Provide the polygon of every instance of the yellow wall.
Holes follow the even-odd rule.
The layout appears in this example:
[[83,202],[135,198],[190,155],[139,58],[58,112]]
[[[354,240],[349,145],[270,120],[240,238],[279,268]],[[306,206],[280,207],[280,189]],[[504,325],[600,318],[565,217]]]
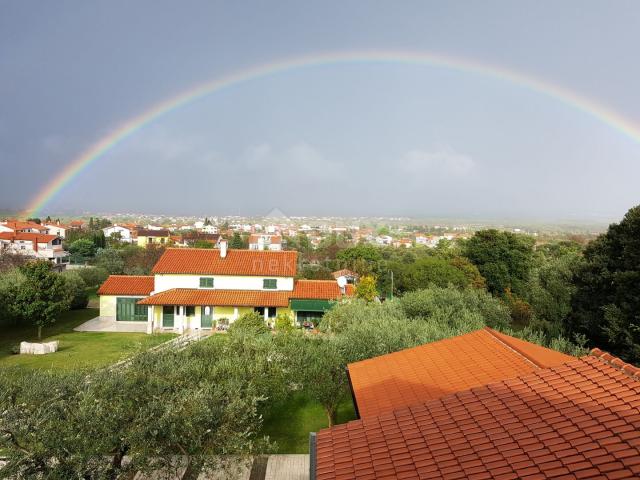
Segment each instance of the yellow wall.
[[143,247],[151,243],[152,244],[168,244],[169,240],[169,237],[154,237],[138,236],[137,239],[137,245]]
[[116,296],[100,295],[99,299],[100,301],[100,316],[109,317],[116,317]]
[[219,320],[217,319],[226,318],[230,320],[228,321],[233,321],[234,313],[234,307],[214,307],[214,317],[213,315],[214,320]]

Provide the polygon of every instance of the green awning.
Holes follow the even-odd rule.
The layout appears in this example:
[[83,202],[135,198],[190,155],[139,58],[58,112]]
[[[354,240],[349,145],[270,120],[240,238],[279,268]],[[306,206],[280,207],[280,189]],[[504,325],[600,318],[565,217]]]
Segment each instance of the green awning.
[[310,311],[323,312],[330,309],[334,303],[328,300],[310,299],[292,299],[290,302],[291,309],[295,311]]

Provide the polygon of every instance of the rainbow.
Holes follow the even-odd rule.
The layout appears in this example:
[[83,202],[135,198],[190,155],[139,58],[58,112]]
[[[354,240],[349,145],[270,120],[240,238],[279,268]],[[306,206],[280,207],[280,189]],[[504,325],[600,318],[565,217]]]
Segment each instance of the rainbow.
[[444,68],[465,73],[472,73],[515,84],[558,100],[566,105],[595,118],[635,141],[640,143],[640,129],[630,120],[613,110],[591,99],[580,95],[566,88],[503,67],[481,63],[470,59],[435,53],[396,51],[377,51],[366,51],[331,52],[291,58],[245,69],[196,86],[173,97],[162,101],[139,115],[128,120],[92,145],[71,162],[33,198],[24,211],[24,215],[35,216],[67,185],[81,172],[107,153],[114,147],[160,117],[206,96],[243,83],[301,68],[337,64],[378,63],[396,63]]

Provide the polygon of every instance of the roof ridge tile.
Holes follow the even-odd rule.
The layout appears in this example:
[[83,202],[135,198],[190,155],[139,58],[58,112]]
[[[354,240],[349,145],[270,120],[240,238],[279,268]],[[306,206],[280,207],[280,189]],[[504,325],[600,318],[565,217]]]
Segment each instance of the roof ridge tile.
[[618,357],[613,356],[613,355],[598,348],[593,348],[589,355],[597,358],[606,364],[626,374],[633,379],[640,382],[640,368],[625,362]]

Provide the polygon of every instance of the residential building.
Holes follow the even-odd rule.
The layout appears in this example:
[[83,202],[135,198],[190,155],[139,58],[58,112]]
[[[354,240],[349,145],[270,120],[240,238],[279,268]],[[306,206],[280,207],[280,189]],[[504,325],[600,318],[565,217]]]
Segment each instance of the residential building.
[[595,348],[590,355],[577,359],[486,328],[469,334],[349,365],[349,374],[361,419],[311,434],[311,478],[321,480],[362,478],[541,479],[604,479],[640,477],[640,370]]
[[202,232],[208,234],[218,234],[218,227],[215,225],[210,225],[203,225],[203,227],[199,229]]
[[336,280],[341,277],[344,277],[347,283],[350,284],[355,284],[360,276],[357,273],[347,269],[342,269],[331,273],[333,274],[332,275]]
[[248,244],[249,250],[263,250],[278,251],[282,250],[282,238],[280,235],[258,234],[251,234],[249,238]]
[[105,237],[108,238],[115,234],[116,236],[119,235],[121,241],[128,243],[133,242],[133,231],[131,228],[116,224],[102,229],[103,230]]
[[38,233],[24,232],[0,232],[0,250],[6,251],[11,253],[25,255],[37,259],[45,259],[51,262],[60,268],[64,268],[68,262],[68,252],[64,251],[62,245],[62,238],[58,236]]
[[47,234],[48,227],[37,223],[8,220],[10,221],[0,222],[0,232],[11,233],[32,233]]
[[57,222],[53,223],[44,223],[43,225],[46,229],[46,233],[50,235],[55,235],[63,239],[66,238],[66,232],[70,227],[61,223]]
[[221,240],[221,236],[218,234],[211,234],[200,232],[189,232],[182,234],[174,240],[176,246],[190,247],[194,246],[196,242],[202,242],[202,241],[210,243],[214,247],[219,247],[219,241]]
[[137,233],[137,238],[136,242],[138,246],[142,246],[143,247],[154,244],[157,245],[165,245],[169,243],[170,234],[169,230],[165,229],[138,229],[136,233]]
[[263,315],[267,322],[273,322],[278,314],[288,314],[293,321],[301,322],[318,318],[338,300],[354,293],[351,284],[341,288],[335,280],[295,280],[297,269],[297,251],[283,251],[228,250],[226,241],[222,241],[219,249],[168,248],[151,271],[153,275],[148,277],[110,276],[98,291],[100,298],[100,316],[116,322],[147,322],[147,333],[158,331],[174,331],[180,333],[192,330],[206,330],[218,325],[230,324],[243,314],[256,311]]

